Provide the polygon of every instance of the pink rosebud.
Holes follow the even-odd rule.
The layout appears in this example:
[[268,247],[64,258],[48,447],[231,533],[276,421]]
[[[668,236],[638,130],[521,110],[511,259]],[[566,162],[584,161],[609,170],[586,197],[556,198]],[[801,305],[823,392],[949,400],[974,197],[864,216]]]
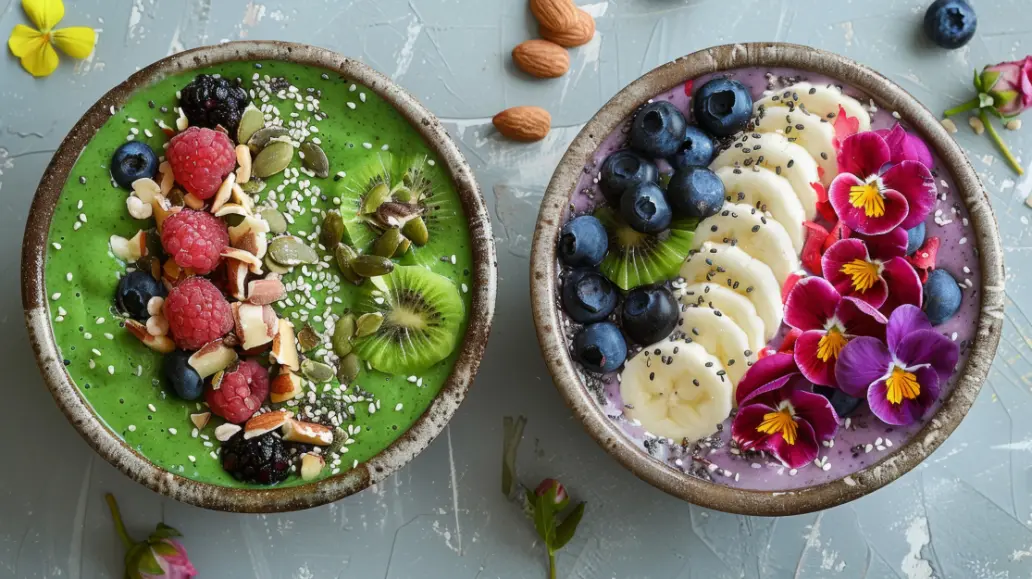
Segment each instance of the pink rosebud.
[[162,572],[157,574],[152,574],[141,571],[140,576],[145,579],[189,579],[198,575],[197,571],[189,560],[185,548],[177,541],[170,538],[165,538],[150,544],[151,551],[157,563],[161,568]]
[[1008,62],[986,67],[981,74],[982,89],[993,98],[993,109],[1006,116],[1011,116],[1019,114],[1032,106],[1032,55],[1021,61]]
[[564,486],[559,481],[549,478],[545,478],[538,486],[535,491],[536,496],[545,496],[554,486],[555,490],[555,503],[561,511],[568,503],[569,497]]

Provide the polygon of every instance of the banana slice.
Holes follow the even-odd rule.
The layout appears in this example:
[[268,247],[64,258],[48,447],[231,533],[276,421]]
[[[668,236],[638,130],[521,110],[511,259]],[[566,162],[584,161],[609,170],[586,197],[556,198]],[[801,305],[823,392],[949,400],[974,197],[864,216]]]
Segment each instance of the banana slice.
[[800,254],[804,246],[806,233],[803,223],[807,218],[801,203],[787,180],[773,172],[763,168],[738,168],[724,167],[715,172],[724,184],[729,202],[753,206],[768,213],[772,218],[783,226],[790,238],[795,252]]
[[748,337],[742,329],[729,317],[719,310],[703,306],[685,308],[681,315],[681,328],[686,335],[685,341],[689,340],[702,346],[712,355],[717,357],[723,365],[726,378],[730,379],[733,391],[750,365],[756,361],[756,351],[750,348]]
[[678,341],[665,341],[640,352],[627,362],[621,376],[620,388],[627,418],[638,421],[649,433],[679,442],[685,439],[693,441],[715,434],[718,425],[728,417],[732,408],[732,386],[728,378],[717,375],[724,370],[719,360],[710,354],[700,344]]
[[731,148],[720,153],[712,163],[711,169],[715,171],[724,167],[738,167],[744,169],[757,166],[767,168],[784,177],[790,182],[806,213],[808,220],[813,220],[816,215],[817,195],[811,184],[820,182],[817,165],[806,149],[801,146],[791,142],[783,135],[776,133],[750,133],[740,136]]
[[760,105],[766,108],[782,106],[790,101],[812,113],[833,121],[841,106],[848,116],[857,118],[859,122],[859,131],[863,132],[871,129],[871,120],[870,115],[860,102],[854,98],[842,93],[838,87],[825,85],[815,85],[808,82],[800,82],[770,95],[755,102],[753,110],[759,110]]
[[741,249],[730,245],[705,242],[698,253],[691,254],[681,267],[680,274],[689,284],[700,282],[709,282],[726,287],[745,297],[751,301],[764,324],[764,343],[772,339],[780,327],[782,319],[782,307],[780,286],[769,266],[749,255]]
[[[754,352],[760,351],[766,345],[765,334],[765,324],[759,316],[753,303],[747,298],[726,287],[713,283],[697,283],[688,286],[679,291],[679,300],[688,308],[699,306],[707,307],[722,312],[724,316],[729,318],[746,334],[748,341],[748,349]],[[690,328],[683,328],[684,332],[690,334]]]
[[763,112],[758,114],[755,120],[755,130],[761,133],[781,133],[792,141],[806,149],[822,171],[821,180],[825,187],[829,186],[838,173],[837,153],[835,146],[836,138],[834,126],[824,118],[800,108],[790,108],[786,106],[765,108]]
[[696,250],[702,247],[704,242],[727,243],[736,246],[755,258],[768,265],[775,276],[780,288],[791,273],[800,269],[800,263],[791,240],[783,226],[773,219],[768,219],[764,213],[750,205],[725,203],[720,212],[701,221],[695,232],[692,249]]

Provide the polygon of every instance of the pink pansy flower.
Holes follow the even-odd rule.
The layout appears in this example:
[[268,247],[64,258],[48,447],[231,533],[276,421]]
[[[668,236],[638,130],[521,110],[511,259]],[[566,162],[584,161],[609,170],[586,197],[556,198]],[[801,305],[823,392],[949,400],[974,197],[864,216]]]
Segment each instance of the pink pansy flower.
[[[860,299],[885,313],[902,304],[922,305],[922,286],[918,274],[904,256],[906,232],[898,229],[881,236],[843,239],[831,245],[822,258],[823,277],[829,281],[841,295]],[[898,237],[903,239],[902,249],[897,243]]]
[[858,336],[884,337],[886,319],[876,308],[857,298],[842,296],[828,280],[816,276],[799,280],[789,295],[786,303],[784,320],[789,326],[802,331],[794,345],[794,359],[804,377],[812,383],[825,386],[836,386],[835,369],[838,357],[848,342]]
[[757,361],[747,372],[739,384],[736,393],[739,410],[732,424],[732,437],[743,450],[760,450],[769,452],[788,468],[799,468],[818,458],[820,443],[833,439],[838,429],[838,417],[827,398],[809,391],[813,387],[799,371],[790,353],[776,353]]
[[916,161],[928,168],[932,168],[934,164],[932,155],[926,143],[918,136],[905,130],[899,122],[891,129],[880,129],[875,132],[884,139],[890,150],[891,163],[896,164],[906,161]]
[[881,135],[871,131],[852,135],[844,140],[838,155],[839,174],[830,186],[829,199],[837,215],[851,230],[868,235],[884,234],[899,226],[909,229],[924,221],[933,206],[936,194],[936,186],[929,169],[919,161],[905,160],[891,166],[893,155],[889,145]]
[[885,341],[872,337],[858,337],[844,347],[835,371],[839,386],[845,393],[855,397],[866,397],[873,414],[889,425],[907,425],[921,419],[935,402],[958,362],[959,348],[956,343],[934,330],[923,312],[916,306],[902,305],[889,316]]

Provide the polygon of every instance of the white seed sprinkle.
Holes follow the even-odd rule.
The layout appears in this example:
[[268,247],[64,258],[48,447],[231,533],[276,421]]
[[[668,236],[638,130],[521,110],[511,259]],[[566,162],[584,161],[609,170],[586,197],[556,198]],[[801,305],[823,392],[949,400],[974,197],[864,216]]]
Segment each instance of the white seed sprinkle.
[[58,292],[54,293],[51,297],[54,301],[61,299],[60,298],[62,294]]
[[136,428],[136,426],[132,424],[128,425],[128,430],[131,432],[135,432]]
[[363,145],[364,148],[368,149],[372,149],[372,144],[367,142],[364,142]]
[[91,350],[93,354],[99,357],[102,355],[100,350],[98,349],[94,348]]
[[173,435],[176,435],[178,432],[176,428],[174,428],[170,427],[169,429],[168,427],[168,432]]
[[464,293],[468,293],[468,288],[467,284],[463,283],[461,285],[461,291]]
[[83,223],[87,223],[87,217],[85,213],[80,213],[78,216],[79,221]]
[[62,249],[62,245],[59,243],[56,242],[52,243],[52,245],[55,250],[60,250]]
[[67,272],[65,277],[66,281],[71,282],[73,279],[73,275],[71,272]]
[[192,455],[188,455],[188,458],[192,463],[196,462],[196,458]]
[[355,103],[349,101],[345,104],[351,109],[354,110],[358,107],[357,106]]
[[152,404],[148,404],[147,406],[148,410],[152,412],[156,412],[156,407]]
[[113,365],[109,365],[107,368],[108,373],[112,376],[115,372],[115,368]]
[[402,403],[398,403],[395,407],[395,411],[400,411],[403,409],[403,405]]

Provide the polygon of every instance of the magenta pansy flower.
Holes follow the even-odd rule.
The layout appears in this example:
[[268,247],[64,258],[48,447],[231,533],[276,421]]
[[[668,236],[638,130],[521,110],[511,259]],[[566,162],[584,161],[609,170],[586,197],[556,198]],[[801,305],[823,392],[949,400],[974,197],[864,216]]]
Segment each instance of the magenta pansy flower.
[[[831,245],[822,257],[822,274],[841,295],[860,299],[885,313],[891,313],[895,307],[904,304],[922,305],[923,295],[920,279],[913,267],[904,257],[906,232],[899,228],[884,235],[869,237],[843,239]],[[898,243],[900,236],[904,240],[902,248]]]
[[830,186],[829,199],[837,215],[851,230],[867,235],[883,234],[899,226],[909,229],[924,221],[932,207],[936,196],[936,186],[928,167],[916,160],[905,160],[893,165],[893,153],[886,139],[875,132],[868,131],[850,136],[844,140],[838,155],[839,174]]
[[813,386],[799,371],[791,354],[777,353],[757,361],[747,372],[739,384],[736,393],[739,410],[732,424],[732,437],[743,450],[760,450],[769,452],[788,468],[799,468],[816,459],[822,442],[833,439],[838,430],[838,418],[828,399],[809,391]]
[[926,143],[918,136],[905,130],[899,122],[891,129],[879,129],[874,132],[884,139],[889,148],[890,154],[890,163],[896,164],[906,161],[916,161],[928,168],[932,168],[934,164],[932,155]]
[[784,321],[790,326],[802,331],[794,345],[794,358],[799,370],[807,380],[817,385],[836,386],[835,369],[839,355],[849,341],[858,336],[884,337],[886,319],[876,308],[857,298],[842,296],[831,283],[820,277],[809,277],[797,282],[786,300]]
[[888,321],[885,341],[872,337],[857,337],[843,348],[836,367],[836,376],[840,390],[854,397],[866,396],[872,413],[885,423],[893,425],[907,425],[921,419],[938,398],[942,388],[953,373],[959,358],[959,349],[956,343],[934,330],[923,312],[917,306],[903,305],[894,311]]

